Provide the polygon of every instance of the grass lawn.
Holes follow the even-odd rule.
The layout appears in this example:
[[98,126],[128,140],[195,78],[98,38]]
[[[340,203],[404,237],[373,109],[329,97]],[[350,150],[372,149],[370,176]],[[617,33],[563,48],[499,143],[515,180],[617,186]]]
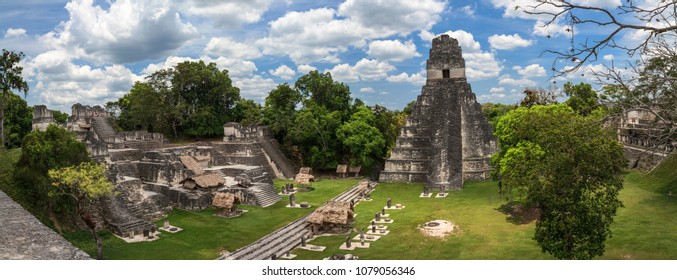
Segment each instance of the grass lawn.
[[[506,202],[498,196],[496,183],[490,181],[466,182],[464,191],[451,191],[449,197],[440,199],[418,197],[422,189],[421,184],[381,183],[372,194],[374,201],[361,203],[356,206],[356,228],[367,227],[374,216],[386,203],[387,198],[393,198],[393,202],[405,205],[406,209],[389,211],[394,222],[388,225],[389,234],[372,243],[370,248],[348,251],[338,250],[339,245],[345,241],[346,235],[317,238],[309,243],[328,247],[324,252],[315,252],[297,249],[292,252],[300,259],[321,259],[335,253],[356,255],[363,259],[474,259],[553,259],[550,255],[541,252],[533,237],[535,221],[525,224],[515,224],[507,220],[508,216],[497,210]],[[650,184],[657,182],[675,182],[677,169],[665,166],[648,175],[632,172],[626,175],[625,186],[620,195],[626,207],[619,209],[612,227],[613,237],[606,242],[606,254],[600,259],[677,259],[677,219],[674,215],[677,211],[677,200],[656,190],[669,187]],[[419,226],[428,221],[438,219],[448,220],[458,226],[458,231],[443,239],[425,236],[419,232]]]
[[[319,180],[312,184],[313,191],[296,193],[296,202],[308,201],[314,207],[307,209],[292,209],[284,207],[289,203],[288,196],[282,196],[282,200],[273,205],[266,208],[247,206],[239,207],[250,211],[237,218],[229,219],[214,216],[215,209],[209,209],[195,212],[176,209],[170,213],[168,219],[171,224],[180,227],[183,231],[176,233],[161,232],[159,240],[151,242],[128,243],[114,236],[107,230],[101,232],[104,242],[104,259],[125,259],[129,260],[146,259],[216,259],[222,250],[233,251],[250,243],[302,216],[359,182],[356,178],[344,180]],[[78,232],[65,235],[67,239],[91,255],[95,255],[96,250],[93,238],[86,232]],[[276,188],[290,181],[276,180]],[[160,227],[164,220],[155,222]]]

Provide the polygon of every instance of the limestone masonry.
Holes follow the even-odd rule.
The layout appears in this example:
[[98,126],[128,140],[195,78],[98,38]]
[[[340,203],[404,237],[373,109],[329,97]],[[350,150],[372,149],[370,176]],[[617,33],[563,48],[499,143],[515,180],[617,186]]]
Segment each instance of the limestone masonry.
[[[101,211],[97,220],[97,227],[106,227],[119,236],[125,237],[150,230],[154,227],[150,222],[166,217],[167,212],[175,207],[190,210],[200,210],[211,206],[213,197],[218,193],[231,193],[240,203],[268,207],[281,199],[274,189],[272,178],[294,178],[293,165],[279,149],[279,145],[270,135],[266,127],[260,126],[244,127],[237,123],[224,124],[224,142],[205,142],[180,146],[169,144],[162,134],[143,131],[115,131],[109,121],[108,113],[100,106],[86,106],[75,104],[66,124],[61,124],[87,145],[88,150],[95,161],[106,163],[109,179],[115,185],[117,194],[102,198],[99,203]],[[51,124],[56,124],[51,111],[44,106],[34,106],[33,130],[44,130]]]
[[446,35],[441,35],[433,40],[427,64],[427,80],[401,132],[380,176],[380,181],[389,182],[428,182],[427,187],[441,190],[450,189],[462,189],[464,179],[487,179],[492,169],[490,165],[490,157],[496,150],[496,141],[491,129],[482,112],[465,74],[465,63],[457,40]]

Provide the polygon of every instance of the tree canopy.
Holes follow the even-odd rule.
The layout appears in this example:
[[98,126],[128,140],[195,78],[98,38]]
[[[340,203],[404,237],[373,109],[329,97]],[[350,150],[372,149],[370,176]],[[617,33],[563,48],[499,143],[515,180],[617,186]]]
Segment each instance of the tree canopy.
[[90,162],[84,162],[76,166],[70,166],[49,170],[48,174],[53,186],[49,193],[50,197],[61,196],[66,196],[74,200],[76,207],[73,213],[86,224],[97,244],[97,259],[103,259],[103,249],[102,242],[96,231],[96,225],[92,217],[94,213],[88,213],[94,204],[95,201],[104,196],[113,194],[114,186],[106,177],[106,165]]
[[0,147],[5,147],[6,135],[4,127],[5,123],[5,108],[12,98],[13,95],[12,90],[16,90],[22,92],[26,95],[29,89],[28,85],[22,76],[23,67],[19,66],[20,61],[24,55],[22,52],[17,53],[3,49],[0,59]]
[[500,192],[510,199],[540,209],[540,217],[537,222],[534,238],[544,251],[560,259],[589,259],[604,254],[604,242],[611,234],[610,227],[617,210],[622,204],[618,196],[623,184],[621,172],[627,164],[622,147],[615,139],[615,131],[611,128],[604,128],[599,120],[579,115],[564,103],[560,105],[521,107],[508,113],[499,120],[495,130],[498,140],[500,151],[491,158],[500,179]]
[[20,147],[23,139],[32,129],[32,111],[30,107],[28,107],[26,101],[19,96],[14,94],[10,94],[9,99],[6,104],[4,119],[5,147],[9,148]]
[[[223,124],[230,121],[240,121],[234,109],[240,100],[239,89],[233,85],[227,70],[219,70],[215,63],[206,64],[202,61],[184,61],[172,68],[160,70],[146,77],[146,82],[136,82],[130,91],[116,102],[108,103],[107,108],[116,116],[117,124],[126,131],[141,128],[174,136],[185,135],[196,137],[223,135]],[[241,111],[240,117],[244,116]]]

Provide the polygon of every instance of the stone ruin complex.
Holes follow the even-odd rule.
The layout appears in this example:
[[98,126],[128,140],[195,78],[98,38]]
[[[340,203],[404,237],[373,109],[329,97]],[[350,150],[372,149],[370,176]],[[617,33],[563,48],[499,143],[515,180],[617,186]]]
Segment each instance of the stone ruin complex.
[[[107,112],[99,106],[92,107],[75,104],[66,126],[67,130],[75,132],[78,139],[84,142],[95,161],[105,163],[108,168],[109,180],[115,184],[117,195],[101,199],[101,214],[98,225],[105,225],[120,237],[138,234],[153,227],[149,221],[161,219],[174,207],[190,210],[201,210],[211,206],[216,193],[231,193],[239,203],[266,207],[273,204],[281,199],[274,189],[272,178],[294,178],[291,162],[279,151],[277,142],[269,136],[268,130],[264,127],[243,127],[236,123],[224,124],[224,142],[203,143],[196,145],[179,146],[168,144],[162,134],[143,131],[116,132],[109,122]],[[49,124],[56,124],[51,112],[44,105],[34,106],[33,130],[45,130]]]
[[490,125],[486,120],[466,78],[464,60],[457,40],[446,35],[441,35],[433,40],[427,64],[427,80],[401,132],[380,176],[380,181],[389,182],[427,182],[427,188],[444,190],[449,189],[461,189],[465,179],[487,179],[492,169],[490,165],[490,157],[496,150],[496,141]]

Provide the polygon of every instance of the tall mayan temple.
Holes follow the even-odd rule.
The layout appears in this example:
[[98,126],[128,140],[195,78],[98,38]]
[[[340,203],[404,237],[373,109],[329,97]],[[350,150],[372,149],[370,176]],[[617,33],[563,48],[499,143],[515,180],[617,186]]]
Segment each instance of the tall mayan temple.
[[490,157],[496,150],[496,141],[490,125],[486,120],[466,78],[465,71],[465,63],[457,40],[446,35],[441,35],[433,40],[427,64],[427,78],[426,83],[403,127],[384,169],[380,175],[380,182],[427,182],[428,187],[434,189],[462,189],[464,179],[487,179],[491,170]]

